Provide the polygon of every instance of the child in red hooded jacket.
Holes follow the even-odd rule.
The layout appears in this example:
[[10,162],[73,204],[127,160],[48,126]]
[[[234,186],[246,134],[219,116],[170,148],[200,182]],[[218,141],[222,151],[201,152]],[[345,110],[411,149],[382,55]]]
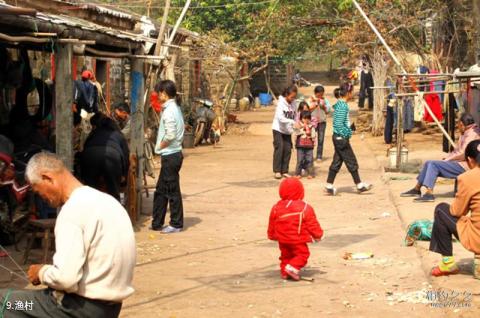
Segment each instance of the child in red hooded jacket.
[[299,271],[307,264],[310,253],[307,243],[322,239],[323,231],[317,219],[314,211],[312,207],[303,201],[304,195],[304,187],[300,180],[296,178],[289,178],[283,180],[280,185],[279,192],[281,199],[271,210],[269,223],[268,234],[269,239],[278,241],[281,253],[280,260],[281,275],[283,279],[291,278],[294,280],[300,280]]

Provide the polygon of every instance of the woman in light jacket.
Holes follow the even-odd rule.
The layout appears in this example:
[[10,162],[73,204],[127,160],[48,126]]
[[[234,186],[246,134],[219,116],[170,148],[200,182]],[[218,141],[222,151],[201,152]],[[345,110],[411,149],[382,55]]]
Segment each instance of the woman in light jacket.
[[291,156],[292,146],[292,139],[293,127],[295,123],[296,104],[295,102],[298,91],[297,87],[294,85],[285,89],[283,93],[279,98],[272,126],[273,134],[274,153],[273,160],[273,169],[276,179],[280,179],[283,177],[290,177],[288,173],[289,171],[289,164]]

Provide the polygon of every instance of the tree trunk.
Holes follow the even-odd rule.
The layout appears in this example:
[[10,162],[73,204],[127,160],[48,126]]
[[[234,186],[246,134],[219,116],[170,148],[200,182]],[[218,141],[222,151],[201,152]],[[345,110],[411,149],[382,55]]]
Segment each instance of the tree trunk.
[[479,64],[480,62],[480,0],[473,0],[473,14],[472,14],[474,21],[473,29],[474,31],[474,43],[475,55],[476,63]]
[[69,170],[73,170],[73,146],[72,141],[73,121],[72,110],[73,98],[71,92],[73,91],[72,70],[72,45],[68,44],[59,44],[55,55],[56,61],[55,87],[56,121],[56,153],[63,161],[65,165]]
[[[385,121],[383,113],[385,102],[386,104],[385,95],[385,89],[373,89],[374,97],[374,104],[372,124],[372,136],[381,136],[383,132]],[[387,77],[387,63],[385,62],[385,58],[383,54],[379,52],[375,52],[372,62],[373,74],[374,82],[374,86],[379,87],[384,87]]]

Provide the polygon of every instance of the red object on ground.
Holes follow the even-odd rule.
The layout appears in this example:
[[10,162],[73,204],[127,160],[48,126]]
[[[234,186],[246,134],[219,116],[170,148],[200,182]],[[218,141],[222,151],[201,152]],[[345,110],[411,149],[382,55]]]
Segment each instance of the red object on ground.
[[8,257],[8,254],[6,252],[2,251],[0,251],[0,257]]
[[[439,121],[443,121],[442,106],[441,101],[438,95],[439,94],[428,94],[423,96],[426,102],[429,106],[433,113]],[[433,118],[432,118],[427,110],[425,110],[425,114],[424,119],[427,122],[434,122]]]

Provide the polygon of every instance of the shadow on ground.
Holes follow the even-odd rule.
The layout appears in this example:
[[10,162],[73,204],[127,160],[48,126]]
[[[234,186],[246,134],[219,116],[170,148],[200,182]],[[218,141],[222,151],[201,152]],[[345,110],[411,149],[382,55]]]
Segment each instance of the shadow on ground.
[[184,220],[184,230],[182,231],[186,231],[190,228],[193,227],[202,222],[201,218],[195,217],[186,217]]
[[216,275],[196,277],[190,279],[198,283],[198,285],[173,292],[160,295],[149,299],[125,306],[124,309],[133,308],[153,303],[157,304],[179,296],[185,297],[186,294],[199,290],[212,287],[230,293],[243,293],[253,291],[262,291],[275,289],[296,288],[300,288],[310,284],[336,284],[337,282],[319,276],[327,273],[317,269],[310,268],[305,274],[304,278],[315,278],[314,282],[301,281],[297,282],[289,281],[285,281],[280,278],[279,270],[274,270],[273,267],[277,265],[269,265],[271,266],[261,268],[253,269],[247,272],[231,275]]
[[331,249],[336,249],[345,247],[354,244],[375,238],[378,235],[370,234],[333,234],[335,235],[330,235],[324,240],[322,240],[322,246]]

